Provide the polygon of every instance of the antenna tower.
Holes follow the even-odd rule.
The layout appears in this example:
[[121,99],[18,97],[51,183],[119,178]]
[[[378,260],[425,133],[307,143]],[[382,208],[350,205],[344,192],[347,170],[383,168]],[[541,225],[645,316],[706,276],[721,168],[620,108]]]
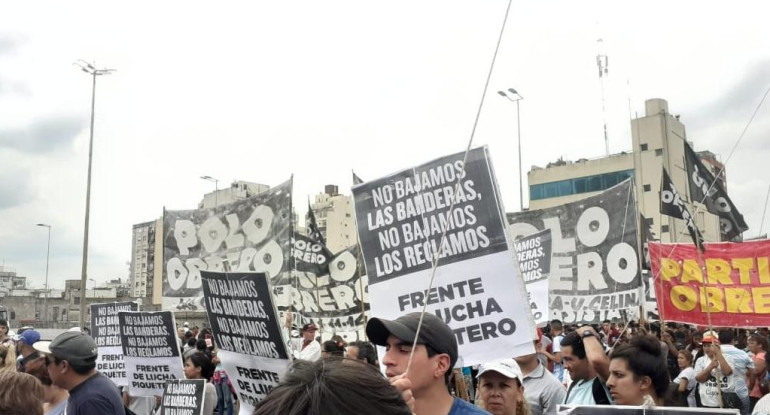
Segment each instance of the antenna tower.
[[600,51],[596,58],[601,89],[602,108],[603,120],[603,125],[606,155],[609,156],[609,143],[607,129],[604,83],[604,79],[608,74],[608,59],[607,55],[601,52],[602,39],[598,39],[597,42],[599,43]]

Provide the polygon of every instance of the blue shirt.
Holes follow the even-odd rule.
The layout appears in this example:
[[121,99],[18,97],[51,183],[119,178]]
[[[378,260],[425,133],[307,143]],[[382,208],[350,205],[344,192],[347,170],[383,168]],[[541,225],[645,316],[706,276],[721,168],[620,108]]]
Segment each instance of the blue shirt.
[[97,373],[75,387],[70,391],[66,413],[68,415],[125,415],[124,406],[117,387],[109,378],[97,372]]
[[448,414],[446,415],[489,415],[489,413],[480,408],[477,407],[466,401],[459,398],[455,397],[454,402]]

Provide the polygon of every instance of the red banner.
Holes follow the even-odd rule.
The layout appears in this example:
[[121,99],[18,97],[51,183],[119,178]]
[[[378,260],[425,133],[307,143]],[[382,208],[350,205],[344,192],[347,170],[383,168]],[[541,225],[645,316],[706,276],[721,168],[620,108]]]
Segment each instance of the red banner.
[[707,326],[709,310],[712,325],[722,327],[747,327],[770,326],[770,240],[736,243],[707,243],[705,252],[700,257],[694,244],[664,244],[649,242],[649,249],[658,306],[661,318],[666,320]]

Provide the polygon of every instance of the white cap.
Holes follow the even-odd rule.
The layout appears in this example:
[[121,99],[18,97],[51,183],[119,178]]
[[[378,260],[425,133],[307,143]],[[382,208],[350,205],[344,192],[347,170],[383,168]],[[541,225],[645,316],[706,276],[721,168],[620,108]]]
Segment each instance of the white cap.
[[515,378],[521,380],[523,377],[521,370],[517,362],[513,358],[503,359],[488,363],[483,363],[480,367],[476,378],[480,378],[484,373],[491,371],[497,372],[508,378]]

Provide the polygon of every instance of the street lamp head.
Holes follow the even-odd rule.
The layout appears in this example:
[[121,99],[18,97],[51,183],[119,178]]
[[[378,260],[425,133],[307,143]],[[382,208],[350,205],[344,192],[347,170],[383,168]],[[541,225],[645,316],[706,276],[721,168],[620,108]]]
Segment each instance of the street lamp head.
[[513,88],[508,88],[508,91],[514,94],[518,95],[518,92]]
[[51,226],[52,225],[48,225],[43,223],[39,223],[35,225],[42,227],[46,227],[50,228]]
[[498,94],[504,97],[507,97],[507,95],[504,91],[500,90],[501,91],[497,91]]

